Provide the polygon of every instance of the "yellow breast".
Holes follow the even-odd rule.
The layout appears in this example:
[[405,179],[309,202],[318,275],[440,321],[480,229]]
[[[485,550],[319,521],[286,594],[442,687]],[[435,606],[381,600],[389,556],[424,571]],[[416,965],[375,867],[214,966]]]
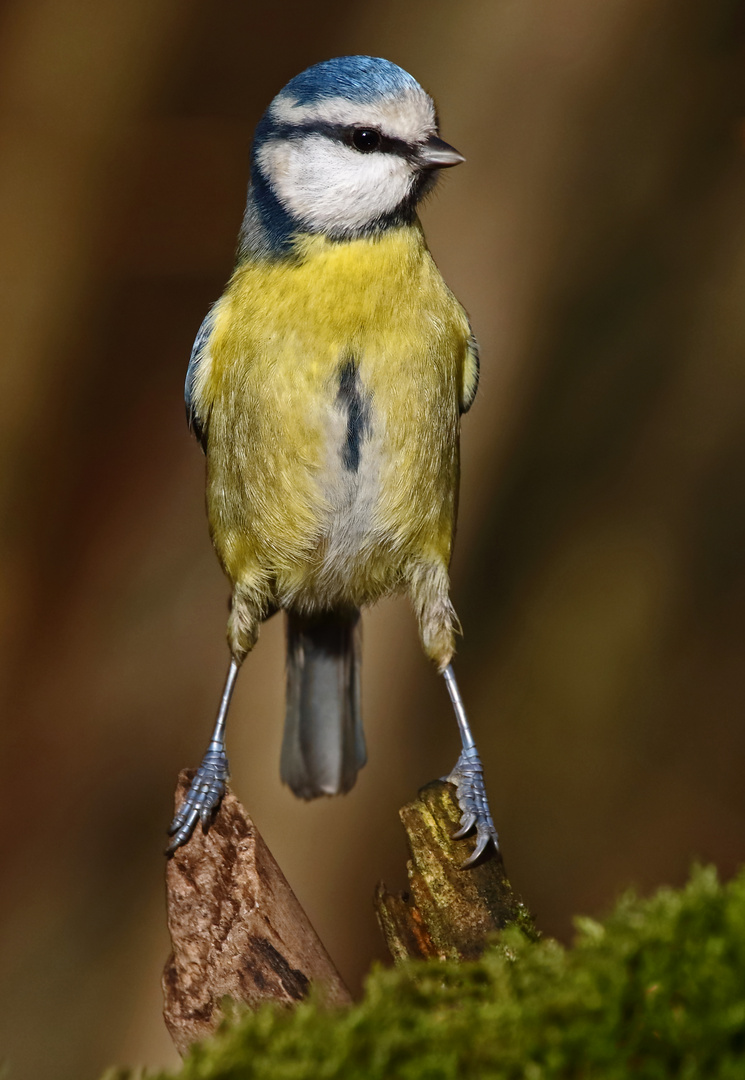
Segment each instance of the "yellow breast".
[[466,316],[442,280],[417,228],[404,228],[374,238],[336,244],[317,236],[302,238],[294,261],[239,266],[217,308],[208,353],[194,383],[197,412],[208,420],[208,509],[214,544],[232,581],[263,581],[280,604],[308,607],[368,602],[398,586],[405,563],[423,553],[449,561],[457,483],[459,410],[469,329]]

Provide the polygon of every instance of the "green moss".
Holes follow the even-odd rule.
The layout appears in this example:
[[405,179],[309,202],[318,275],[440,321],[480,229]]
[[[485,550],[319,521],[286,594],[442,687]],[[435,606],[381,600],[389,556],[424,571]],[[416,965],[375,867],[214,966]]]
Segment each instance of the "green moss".
[[[194,1048],[178,1074],[179,1080],[450,1080],[501,1078],[611,1080],[622,1077],[741,1080],[745,1073],[745,872],[725,887],[718,884],[714,870],[697,870],[683,891],[664,889],[646,901],[627,895],[604,923],[580,919],[575,947],[567,950],[552,940],[532,942],[516,927],[504,932],[478,963],[412,962],[392,970],[377,969],[369,977],[363,1001],[345,1012],[324,1012],[313,999],[291,1012],[268,1006],[253,1014],[238,1013],[214,1039]],[[156,1080],[169,1080],[173,1074],[160,1074]]]

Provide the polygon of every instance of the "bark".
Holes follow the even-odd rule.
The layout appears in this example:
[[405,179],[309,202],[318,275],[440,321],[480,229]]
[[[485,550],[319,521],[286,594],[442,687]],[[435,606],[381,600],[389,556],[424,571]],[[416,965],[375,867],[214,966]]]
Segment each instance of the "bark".
[[[227,793],[207,833],[198,826],[190,840],[169,858],[166,872],[168,923],[173,951],[163,971],[164,1019],[178,1051],[183,1054],[191,1044],[215,1031],[223,1015],[223,999],[227,997],[255,1008],[267,1000],[293,1005],[305,998],[312,983],[321,987],[329,1006],[349,1004],[351,997],[309,921],[260,834],[235,796]],[[193,772],[181,772],[176,793],[176,806],[181,804]]]

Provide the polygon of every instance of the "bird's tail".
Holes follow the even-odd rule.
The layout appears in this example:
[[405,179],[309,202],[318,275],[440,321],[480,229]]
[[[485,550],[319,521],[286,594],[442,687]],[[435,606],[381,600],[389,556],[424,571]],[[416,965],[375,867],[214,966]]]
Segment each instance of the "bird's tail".
[[361,625],[359,610],[347,612],[330,612],[310,617],[287,612],[287,680],[285,725],[280,767],[281,777],[298,797],[307,799],[346,792],[354,785],[358,771],[366,762],[366,751],[360,709]]

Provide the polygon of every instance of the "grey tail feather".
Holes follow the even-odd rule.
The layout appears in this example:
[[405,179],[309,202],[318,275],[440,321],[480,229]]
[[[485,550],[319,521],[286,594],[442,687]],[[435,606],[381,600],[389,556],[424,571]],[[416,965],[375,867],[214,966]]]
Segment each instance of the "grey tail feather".
[[358,771],[367,762],[360,707],[361,622],[359,610],[353,609],[308,616],[287,612],[287,673],[286,712],[280,771],[281,777],[298,797],[308,799],[347,792],[354,785]]

